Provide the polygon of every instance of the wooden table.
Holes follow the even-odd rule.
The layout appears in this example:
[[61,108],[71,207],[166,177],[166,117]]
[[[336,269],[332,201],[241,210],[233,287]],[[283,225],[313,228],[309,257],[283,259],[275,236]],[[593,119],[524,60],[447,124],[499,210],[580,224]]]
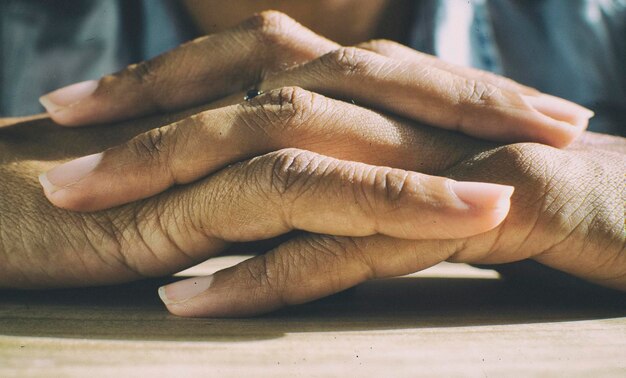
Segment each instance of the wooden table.
[[[341,376],[510,376],[529,375],[552,376],[626,376],[626,301],[623,294],[604,290],[553,290],[512,285],[498,278],[497,272],[460,265],[442,264],[419,274],[395,279],[374,281],[329,298],[261,317],[248,319],[184,319],[169,315],[158,300],[156,289],[164,280],[154,280],[113,287],[41,292],[0,291],[0,377],[63,376],[91,377],[154,376]],[[222,257],[184,273],[207,273],[237,261],[238,257]]]

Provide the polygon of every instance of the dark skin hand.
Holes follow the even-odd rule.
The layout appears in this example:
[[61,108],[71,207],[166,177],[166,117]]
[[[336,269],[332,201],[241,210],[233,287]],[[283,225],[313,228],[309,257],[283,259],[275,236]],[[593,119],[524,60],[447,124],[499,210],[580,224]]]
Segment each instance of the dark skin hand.
[[[172,52],[100,80],[78,84],[41,98],[54,120],[67,126],[106,125],[72,131],[56,129],[45,120],[7,127],[1,132],[4,180],[0,187],[5,209],[2,213],[1,285],[8,287],[42,287],[105,284],[173,273],[226,250],[231,244],[272,238],[297,230],[303,231],[266,253],[209,277],[192,279],[161,288],[160,295],[172,313],[185,316],[239,316],[266,312],[285,305],[306,302],[341,290],[370,278],[394,276],[417,271],[444,260],[478,263],[503,263],[528,258],[606,286],[624,289],[623,182],[624,140],[606,139],[618,152],[609,152],[599,146],[603,137],[587,134],[566,151],[527,142],[501,146],[420,125],[419,121],[476,136],[511,142],[537,141],[564,147],[581,134],[592,113],[581,107],[488,73],[451,65],[390,42],[374,41],[348,49],[321,38],[278,12],[265,12],[230,30],[185,44]],[[111,125],[105,123],[170,111],[216,100],[207,112],[197,108],[184,114]],[[241,104],[241,91],[254,85],[267,93]],[[33,176],[47,170],[40,179],[51,206],[33,184]],[[107,148],[111,149],[49,169],[62,161]],[[381,110],[408,118],[387,116]],[[454,181],[437,175],[472,181]]]
[[[365,115],[379,122],[386,120],[406,133],[403,142],[416,153],[414,162],[397,161],[408,169],[464,180],[485,181],[515,186],[508,217],[493,230],[465,238],[431,240],[402,238],[377,233],[352,236],[331,236],[316,232],[299,235],[267,253],[220,272],[209,280],[197,280],[203,290],[188,301],[178,297],[177,287],[168,289],[168,310],[182,316],[240,316],[266,312],[287,305],[305,302],[348,288],[367,279],[400,275],[420,270],[442,261],[497,264],[530,258],[551,267],[604,286],[626,290],[626,237],[624,226],[626,139],[587,133],[564,151],[531,142],[500,146],[456,134],[369,112]],[[115,145],[155,125],[167,124],[188,114],[82,129],[60,128],[44,118],[19,122],[10,119],[0,131],[0,263],[0,286],[10,288],[37,288],[110,284],[173,273],[222,252],[231,243],[284,233],[287,229],[266,234],[253,227],[263,219],[218,219],[240,230],[240,234],[216,236],[215,228],[206,232],[220,212],[202,213],[208,203],[221,199],[230,184],[242,188],[240,168],[264,170],[250,162],[232,165],[207,178],[169,190],[157,196],[99,212],[79,213],[56,208],[46,200],[37,181],[38,174],[63,161]],[[287,149],[274,153],[271,175],[289,171],[291,183],[281,188],[281,196],[296,200],[329,159],[306,151]],[[386,175],[387,186],[401,188],[399,192],[382,192],[397,199],[408,181],[394,182],[394,175]],[[388,154],[390,162],[407,156]],[[312,194],[324,189],[313,184]],[[248,179],[258,173],[248,170]],[[326,165],[325,174],[334,171]]]

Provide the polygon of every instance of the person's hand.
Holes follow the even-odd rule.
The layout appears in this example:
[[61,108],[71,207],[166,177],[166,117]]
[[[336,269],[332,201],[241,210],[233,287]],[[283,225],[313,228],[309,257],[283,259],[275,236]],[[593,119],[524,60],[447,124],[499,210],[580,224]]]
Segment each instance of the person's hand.
[[[516,186],[509,215],[496,229],[473,237],[454,239],[407,240],[379,234],[365,237],[340,237],[329,235],[307,234],[293,239],[266,253],[206,277],[191,278],[160,288],[160,295],[172,313],[183,316],[242,316],[267,312],[281,307],[305,302],[341,291],[369,279],[392,277],[418,271],[443,261],[483,264],[496,264],[532,259],[553,268],[600,285],[626,291],[626,230],[625,226],[626,186],[626,139],[587,133],[576,145],[567,150],[559,150],[542,145],[527,143],[481,149],[449,165],[439,173],[463,180],[485,180]],[[295,182],[295,190],[300,190],[307,184]],[[307,158],[303,164],[312,164]]]
[[[173,273],[221,252],[232,242],[261,240],[284,234],[295,229],[316,233],[352,236],[380,234],[409,239],[454,238],[477,234],[493,228],[506,216],[513,188],[489,183],[467,183],[401,170],[341,160],[297,149],[283,149],[228,167],[195,184],[177,188],[146,200],[95,213],[75,213],[54,208],[43,196],[35,180],[36,172],[54,163],[45,160],[57,160],[112,144],[122,138],[121,134],[142,127],[141,121],[115,128],[110,126],[79,130],[58,128],[44,120],[19,124],[0,129],[0,237],[0,287],[50,287],[105,284]],[[259,104],[255,107],[266,111],[266,115],[280,115],[280,108]],[[293,96],[284,90],[276,92],[278,103],[284,104]],[[158,151],[137,143],[139,153],[154,153]],[[379,125],[390,130],[396,126],[391,122]],[[384,138],[393,143],[395,136],[390,134]],[[364,115],[378,115],[364,109]],[[263,97],[272,101],[272,93]]]
[[531,141],[562,147],[570,143],[585,129],[592,112],[568,101],[544,94],[499,76],[467,68],[458,67],[390,42],[374,41],[355,47],[342,47],[315,34],[284,15],[276,12],[265,12],[253,17],[234,29],[195,40],[152,60],[133,65],[117,74],[100,79],[76,84],[43,96],[40,100],[56,123],[71,126],[107,122],[174,110],[217,100],[233,94],[238,101],[248,89],[254,88],[266,91],[286,86],[298,86],[327,96],[354,102],[443,128],[456,130],[485,139],[509,142]]
[[[283,150],[228,167],[201,181],[163,193],[153,198],[94,213],[72,213],[50,206],[40,193],[35,177],[38,172],[61,159],[92,152],[114,145],[141,128],[149,128],[156,121],[134,122],[116,127],[102,126],[79,130],[36,124],[0,128],[0,171],[5,179],[0,184],[0,268],[0,287],[39,287],[105,284],[175,272],[222,251],[230,241],[255,240],[296,228],[319,232],[301,234],[267,253],[208,278],[174,284],[162,290],[171,312],[187,316],[234,316],[266,312],[287,304],[302,303],[346,288],[369,278],[398,275],[423,269],[442,260],[482,263],[499,263],[531,258],[557,269],[603,285],[625,290],[624,179],[626,140],[587,133],[576,145],[564,151],[536,144],[496,146],[360,109],[359,122],[381,131],[363,161],[385,158],[391,165],[464,179],[483,180],[516,186],[508,219],[491,231],[470,238],[414,240],[405,237],[412,232],[462,232],[467,230],[428,216],[446,216],[446,212],[420,212],[414,215],[399,202],[414,192],[411,173],[353,163],[345,176],[345,163],[315,153],[293,149]],[[393,204],[382,220],[402,226],[391,230],[363,212],[381,210],[387,202]],[[257,201],[269,176],[281,202]],[[318,234],[327,230],[323,227],[335,227],[361,236],[333,236]],[[265,108],[270,116],[282,107],[262,106],[261,100],[271,98],[271,93],[245,106]],[[479,218],[497,222],[494,209],[478,213]],[[340,180],[341,185],[317,184],[323,178]],[[262,161],[271,162],[266,170],[253,171]],[[418,196],[436,206],[438,197]],[[371,195],[378,192],[384,199],[373,201]],[[310,138],[324,143],[322,134]],[[144,147],[145,153],[154,153],[156,149]],[[168,118],[159,121],[163,125],[174,121]],[[366,186],[355,191],[353,184]],[[461,226],[473,227],[473,220]],[[180,167],[193,171],[193,165]]]

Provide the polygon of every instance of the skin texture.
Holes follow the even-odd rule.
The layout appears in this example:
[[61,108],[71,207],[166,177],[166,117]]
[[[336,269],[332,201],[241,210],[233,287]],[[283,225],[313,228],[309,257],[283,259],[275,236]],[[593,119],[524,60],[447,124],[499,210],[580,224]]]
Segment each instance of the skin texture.
[[[195,109],[185,114],[90,129],[57,130],[45,120],[6,127],[2,131],[6,189],[7,227],[3,227],[3,285],[14,287],[45,287],[111,283],[172,273],[223,251],[230,243],[266,239],[297,230],[303,231],[267,253],[210,277],[191,282],[197,288],[192,299],[178,283],[161,291],[170,312],[186,316],[234,316],[255,314],[329,295],[370,278],[398,275],[420,270],[443,260],[477,263],[503,263],[527,258],[607,286],[624,289],[623,180],[624,140],[589,135],[566,151],[527,142],[502,147],[421,125],[419,121],[481,137],[510,141],[530,140],[565,146],[581,133],[590,114],[576,105],[552,98],[500,77],[448,65],[389,42],[374,41],[356,48],[344,48],[314,35],[283,15],[271,12],[256,16],[229,32],[194,41],[171,53],[93,83],[81,84],[78,90],[95,89],[87,98],[60,108],[52,103],[61,96],[54,93],[44,99],[54,119],[69,126],[142,116],[215,100],[209,111]],[[48,199],[61,208],[97,212],[73,213],[49,207],[39,192],[31,192],[33,174],[49,169],[56,161],[108,148],[143,130],[162,125],[98,156],[98,169],[83,179],[54,187],[61,177],[57,168],[42,178]],[[420,173],[516,186],[508,218],[510,190],[482,187],[469,197],[483,199],[467,204],[456,188],[461,184]],[[267,93],[241,105],[239,91],[254,83]],[[226,61],[204,54],[211,46],[238,46],[225,49]],[[373,83],[380,96],[369,96],[359,82]],[[407,118],[397,118],[356,105],[362,104]],[[292,34],[312,43],[295,43]],[[346,103],[330,97],[356,100]],[[252,75],[239,75],[243,67]]]
[[[531,258],[549,266],[605,286],[626,290],[626,240],[624,225],[626,143],[625,139],[587,133],[565,151],[531,143],[496,146],[451,133],[411,123],[413,150],[427,148],[433,155],[413,162],[415,169],[428,164],[435,174],[466,180],[482,180],[515,186],[509,217],[494,230],[470,238],[447,240],[408,240],[379,235],[356,237],[343,237],[304,233],[263,255],[215,275],[210,290],[190,302],[168,305],[171,312],[186,316],[241,316],[269,311],[284,305],[305,302],[349,287],[365,279],[403,274],[426,268],[442,260],[478,263],[501,263]],[[69,158],[90,153],[115,144],[155,124],[166,124],[179,117],[165,117],[113,126],[106,125],[81,130],[60,128],[45,118],[0,128],[0,197],[1,265],[0,285],[4,287],[51,287],[107,284],[172,273],[218,253],[229,245],[223,239],[207,236],[187,222],[178,221],[187,211],[211,200],[201,190],[207,179],[160,195],[154,198],[95,213],[69,212],[52,206],[43,195],[36,178],[40,171]],[[295,164],[286,165],[297,171],[305,161],[310,170],[322,166],[323,159],[304,153]],[[217,179],[240,186],[235,175],[222,174]],[[297,190],[304,182],[297,181],[285,190]],[[431,164],[442,156],[448,157],[443,164]],[[181,191],[189,194],[167,202]],[[154,216],[169,213],[174,214],[167,218]],[[219,222],[240,222],[226,218]],[[293,149],[281,153],[293,155]]]
[[560,147],[567,145],[585,129],[592,112],[571,102],[544,94],[499,76],[472,69],[457,67],[389,41],[373,41],[354,47],[343,47],[317,35],[283,14],[270,11],[253,16],[235,28],[192,41],[154,59],[130,66],[118,73],[106,76],[97,81],[76,84],[44,96],[40,99],[53,119],[62,125],[77,126],[120,120],[167,111],[178,110],[235,95],[240,100],[248,89],[254,87],[267,91],[287,86],[299,86],[327,96],[365,105],[412,119],[486,139],[510,142],[533,141]]

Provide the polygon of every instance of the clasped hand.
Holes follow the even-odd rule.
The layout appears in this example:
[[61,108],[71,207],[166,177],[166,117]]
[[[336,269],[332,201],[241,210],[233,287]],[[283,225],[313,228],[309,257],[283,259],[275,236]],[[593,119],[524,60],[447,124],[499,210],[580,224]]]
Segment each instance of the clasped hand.
[[[5,271],[0,286],[37,287],[104,284],[172,273],[224,251],[230,243],[267,239],[296,230],[304,231],[270,251],[208,277],[189,279],[160,289],[169,311],[183,316],[239,316],[259,313],[329,295],[368,279],[408,274],[445,260],[476,263],[502,263],[531,258],[555,268],[610,287],[626,289],[626,244],[623,229],[625,140],[584,133],[591,111],[494,75],[448,64],[391,42],[375,41],[347,49],[320,37],[280,13],[266,12],[231,30],[190,42],[164,55],[95,82],[80,83],[42,98],[53,120],[65,126],[106,125],[80,129],[38,125],[52,136],[43,141],[26,125],[4,129],[4,142],[28,141],[27,148],[13,143],[2,161],[3,172],[26,190],[4,198],[35,198],[26,220],[8,211],[0,219],[23,225],[17,237],[4,230],[2,257]],[[61,164],[40,177],[47,198],[57,209],[40,199],[32,184],[33,158],[25,158],[38,142],[41,149],[61,148],[69,139],[85,143],[64,157],[112,146],[104,151]],[[183,113],[106,127],[107,123],[179,110]],[[253,86],[265,92],[249,101],[242,101],[244,92]],[[150,129],[119,145],[114,142],[143,128]],[[497,145],[453,132],[500,142],[539,142]]]

